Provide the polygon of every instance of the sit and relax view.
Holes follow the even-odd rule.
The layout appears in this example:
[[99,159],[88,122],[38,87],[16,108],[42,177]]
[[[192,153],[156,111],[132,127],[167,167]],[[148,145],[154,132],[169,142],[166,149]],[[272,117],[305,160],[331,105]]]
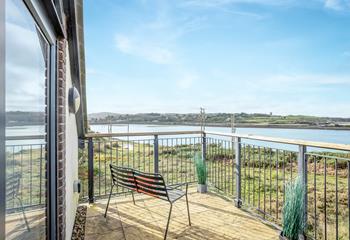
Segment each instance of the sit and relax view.
[[0,240],[42,239],[79,240],[159,240],[166,239],[255,240],[350,239],[350,0],[344,0],[37,0],[0,0]]

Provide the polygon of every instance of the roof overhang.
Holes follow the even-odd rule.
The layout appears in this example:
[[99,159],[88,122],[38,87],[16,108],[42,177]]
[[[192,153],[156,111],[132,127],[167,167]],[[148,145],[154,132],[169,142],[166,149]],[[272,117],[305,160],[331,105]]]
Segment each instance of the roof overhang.
[[67,19],[67,36],[69,47],[69,52],[70,64],[73,86],[77,88],[79,91],[81,99],[81,104],[79,109],[76,114],[76,118],[78,130],[78,134],[80,138],[84,137],[88,127],[87,116],[86,91],[86,80],[85,59],[84,36],[83,11],[83,0],[65,0],[64,5],[66,16],[70,19]]
[[56,1],[56,5],[53,1],[43,1],[43,5],[45,8],[49,18],[57,35],[60,36],[66,37],[65,34],[64,27],[62,21],[62,5],[60,0]]

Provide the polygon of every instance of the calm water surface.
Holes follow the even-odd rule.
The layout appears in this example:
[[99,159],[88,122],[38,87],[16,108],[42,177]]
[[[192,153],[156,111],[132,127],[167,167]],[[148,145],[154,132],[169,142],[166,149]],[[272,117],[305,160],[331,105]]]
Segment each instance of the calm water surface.
[[[305,140],[323,142],[346,144],[350,144],[350,131],[340,130],[324,130],[302,129],[293,129],[249,128],[237,128],[236,131],[237,133],[246,134],[251,134],[265,136]],[[156,125],[150,125],[132,124],[128,126],[126,125],[113,125],[112,130],[114,132],[136,132],[168,131],[181,131],[200,130],[200,126],[188,126]],[[285,149],[290,150],[297,150],[296,146],[285,145],[283,144],[267,143],[255,141],[246,141],[244,142],[255,144],[262,146],[266,146]],[[107,133],[108,131],[108,125],[91,125],[91,129],[96,132]],[[232,128],[222,127],[206,127],[206,131],[214,131],[219,132],[230,133]],[[141,137],[142,139],[146,139],[146,137]],[[227,139],[226,137],[221,139]]]
[[[346,144],[350,144],[350,131],[340,130],[323,130],[301,129],[282,129],[260,128],[236,128],[237,133],[276,137],[294,139],[299,139],[313,141],[336,143]],[[188,126],[156,125],[132,124],[130,125],[113,125],[112,130],[114,132],[145,132],[168,131],[181,131],[200,130],[200,126]],[[21,126],[19,127],[10,127],[6,129],[6,135],[9,136],[38,135],[43,134],[44,130],[42,126]],[[249,143],[272,147],[285,148],[288,150],[296,150],[296,148],[292,146],[283,146],[280,144],[266,143],[254,141],[250,141]],[[91,129],[96,132],[108,133],[108,125],[91,125]],[[225,127],[207,127],[206,130],[219,132],[230,133],[232,129]],[[7,141],[7,144],[28,144],[37,143],[41,140],[25,140],[20,141]],[[149,137],[140,137],[135,139],[146,139],[154,138],[151,136]],[[136,138],[129,138],[134,139]]]

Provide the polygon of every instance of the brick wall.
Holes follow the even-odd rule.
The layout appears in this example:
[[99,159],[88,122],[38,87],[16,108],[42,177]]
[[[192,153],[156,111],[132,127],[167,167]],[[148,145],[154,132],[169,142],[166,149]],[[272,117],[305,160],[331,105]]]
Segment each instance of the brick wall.
[[65,192],[66,182],[65,184],[66,160],[66,145],[65,141],[66,137],[66,115],[65,117],[66,109],[66,70],[66,44],[67,44],[65,39],[60,39],[57,44],[58,52],[57,50],[58,63],[58,67],[57,71],[58,75],[57,82],[57,239],[65,239],[65,225],[66,227],[65,218],[65,209],[66,205],[65,198],[66,200]]

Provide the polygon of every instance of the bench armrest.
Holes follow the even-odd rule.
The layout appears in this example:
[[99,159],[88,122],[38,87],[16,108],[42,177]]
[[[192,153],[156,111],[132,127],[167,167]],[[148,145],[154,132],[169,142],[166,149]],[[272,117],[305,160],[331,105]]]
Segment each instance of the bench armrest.
[[166,188],[170,190],[180,188],[178,187],[186,186],[186,190],[187,192],[188,184],[189,183],[180,183],[182,184],[177,184],[171,185],[168,187]]

